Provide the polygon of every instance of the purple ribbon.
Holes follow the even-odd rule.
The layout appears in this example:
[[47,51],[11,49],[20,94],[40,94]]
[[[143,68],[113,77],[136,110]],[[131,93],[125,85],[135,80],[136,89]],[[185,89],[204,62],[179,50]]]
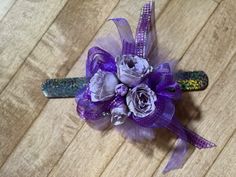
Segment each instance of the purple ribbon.
[[[173,102],[181,98],[181,91],[179,86],[174,79],[173,72],[170,67],[170,63],[163,63],[154,69],[143,81],[146,84],[155,92],[158,98],[155,103],[156,109],[154,113],[144,118],[135,117],[134,114],[128,118],[140,126],[150,128],[156,128],[165,127],[178,136],[179,140],[177,145],[168,163],[163,172],[167,172],[173,169],[179,168],[183,165],[187,150],[187,142],[200,149],[205,148],[210,148],[215,146],[215,144],[205,139],[182,125],[177,119],[175,115],[175,106]],[[149,2],[142,8],[135,38],[134,40],[131,29],[126,19],[120,18],[111,19],[116,25],[119,32],[122,45],[122,51],[121,55],[125,55],[129,54],[134,55],[151,60],[155,59],[156,56],[151,55],[156,40],[154,6],[154,2]],[[125,98],[115,96],[108,101],[91,102],[91,99],[88,86],[85,86],[84,90],[79,90],[76,96],[77,107],[77,111],[80,116],[91,123],[98,121],[103,122],[104,118],[109,117],[109,113],[110,109],[121,102],[125,102]],[[98,47],[94,47],[89,50],[86,66],[86,78],[89,80],[99,69],[105,71],[116,73],[116,65],[114,57],[108,52]]]
[[114,19],[110,19],[116,24],[120,37],[120,39],[122,43],[122,55],[132,54],[133,56],[135,53],[135,40],[134,40],[130,26],[127,20],[123,18],[112,18]]

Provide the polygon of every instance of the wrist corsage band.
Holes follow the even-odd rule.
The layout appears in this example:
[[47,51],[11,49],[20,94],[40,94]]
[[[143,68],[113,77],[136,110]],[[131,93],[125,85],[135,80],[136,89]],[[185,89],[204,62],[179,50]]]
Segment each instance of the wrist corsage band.
[[164,62],[158,61],[156,45],[155,17],[154,12],[154,2],[148,2],[143,6],[136,32],[135,38],[133,37],[131,29],[126,19],[122,18],[117,18],[111,19],[115,24],[118,30],[122,46],[121,53],[115,56],[108,52],[112,47],[105,49],[96,46],[89,49],[86,65],[86,77],[55,79],[48,79],[42,85],[42,90],[45,96],[49,98],[63,98],[76,97],[77,111],[80,117],[86,121],[92,127],[102,130],[111,125],[117,129],[127,138],[138,141],[143,140],[151,140],[155,137],[154,130],[163,127],[168,129],[178,136],[179,140],[177,146],[163,172],[182,167],[187,150],[188,142],[199,149],[215,147],[215,144],[205,139],[182,125],[177,118],[175,114],[175,101],[181,98],[182,92],[189,91],[197,91],[205,89],[208,84],[208,76],[202,71],[174,71],[173,66],[173,62],[168,61]]

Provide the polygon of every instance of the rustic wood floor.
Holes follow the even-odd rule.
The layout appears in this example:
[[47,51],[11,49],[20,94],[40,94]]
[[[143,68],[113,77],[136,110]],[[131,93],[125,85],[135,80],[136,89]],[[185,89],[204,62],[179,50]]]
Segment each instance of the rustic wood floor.
[[157,139],[153,142],[145,144],[129,143],[116,132],[111,130],[103,133],[94,130],[79,119],[75,111],[75,103],[73,99],[63,99],[49,100],[43,97],[40,88],[41,82],[48,78],[71,76],[80,76],[84,75],[86,54],[89,48],[101,37],[109,35],[117,37],[117,32],[113,24],[106,20],[111,17],[124,17],[128,19],[134,30],[137,23],[140,8],[147,1],[143,0],[22,0],[0,0],[0,177],[27,177],[31,176],[44,177],[96,177],[100,176],[119,177],[147,177],[151,176],[190,177],[232,177],[236,176],[236,61],[236,0],[156,0],[156,23],[159,45],[164,56],[177,60],[179,69],[192,70],[203,70],[207,72],[210,79],[209,87],[204,92],[197,92],[185,95],[180,110],[189,114],[182,121],[189,127],[201,135],[217,144],[216,148],[205,150],[192,149],[187,161],[182,169],[173,171],[165,175],[161,173],[168,160],[176,138],[166,130],[157,131]]

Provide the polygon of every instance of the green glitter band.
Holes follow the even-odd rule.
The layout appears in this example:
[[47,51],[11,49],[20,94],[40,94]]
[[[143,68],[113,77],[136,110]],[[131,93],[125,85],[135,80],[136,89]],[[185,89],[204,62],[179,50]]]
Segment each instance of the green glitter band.
[[204,90],[208,85],[208,78],[205,72],[201,71],[194,71],[190,72],[179,72],[175,75],[177,83],[180,85],[182,91],[197,91]]
[[[86,86],[86,79],[85,77],[81,77],[79,78],[71,78],[53,79],[49,79],[45,81],[42,85],[42,90],[44,95],[49,98],[70,98],[75,97],[76,92]],[[187,72],[183,71],[181,71],[175,74],[175,78],[178,84],[179,84],[182,91],[196,91],[203,90],[207,87],[208,83],[208,78],[206,74],[202,71],[192,71]]]

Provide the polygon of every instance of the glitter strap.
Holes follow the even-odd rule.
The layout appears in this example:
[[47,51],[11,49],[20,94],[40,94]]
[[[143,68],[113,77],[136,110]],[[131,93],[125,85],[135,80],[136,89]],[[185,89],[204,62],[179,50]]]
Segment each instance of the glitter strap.
[[69,78],[53,79],[49,79],[42,83],[41,89],[45,97],[52,98],[74,98],[77,91],[82,89],[86,84],[86,78],[84,77],[78,77],[76,78]]
[[136,32],[136,36],[135,40],[136,46],[136,53],[139,57],[146,58],[147,58],[148,53],[147,48],[149,43],[150,43],[149,39],[152,27],[153,26],[155,22],[154,8],[154,2],[149,2],[144,5],[141,11],[139,21]]
[[175,76],[177,82],[180,86],[182,91],[197,91],[204,90],[208,85],[208,78],[207,74],[203,71],[194,71],[188,72],[180,71],[176,73]]
[[[76,92],[81,89],[86,85],[86,78],[84,77],[78,77],[74,78],[70,78],[54,79],[49,79],[45,81],[42,85],[42,90],[45,97],[52,98],[71,98],[75,97]],[[182,91],[196,91],[203,90],[207,87],[208,83],[208,78],[206,74],[202,71],[189,71],[187,72],[181,71],[175,74],[175,78],[178,84],[179,84]]]

